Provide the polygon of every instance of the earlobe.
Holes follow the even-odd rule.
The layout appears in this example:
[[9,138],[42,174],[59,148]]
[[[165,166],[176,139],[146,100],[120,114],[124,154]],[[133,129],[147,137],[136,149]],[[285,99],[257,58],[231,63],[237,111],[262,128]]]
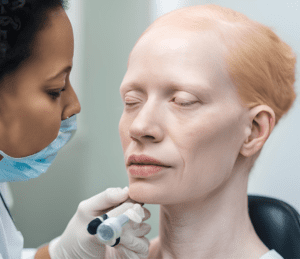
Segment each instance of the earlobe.
[[264,105],[260,105],[253,108],[249,111],[250,119],[252,122],[250,134],[247,134],[247,137],[241,148],[240,152],[243,156],[248,157],[252,156],[258,152],[263,146],[266,141],[270,135],[275,125],[275,114],[273,110],[268,106]]

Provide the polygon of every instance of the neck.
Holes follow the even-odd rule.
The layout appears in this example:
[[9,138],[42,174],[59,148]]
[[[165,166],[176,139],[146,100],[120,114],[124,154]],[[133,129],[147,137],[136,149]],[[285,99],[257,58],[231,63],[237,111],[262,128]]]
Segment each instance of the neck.
[[[232,179],[224,186],[207,197],[179,204],[165,205],[161,205],[160,210],[160,223],[158,247],[159,258],[167,259],[200,258],[218,259],[231,258],[258,258],[270,250],[263,243],[257,235],[251,222],[248,212],[248,204],[247,187],[248,177],[242,182],[238,179]],[[238,185],[236,181],[240,181]]]

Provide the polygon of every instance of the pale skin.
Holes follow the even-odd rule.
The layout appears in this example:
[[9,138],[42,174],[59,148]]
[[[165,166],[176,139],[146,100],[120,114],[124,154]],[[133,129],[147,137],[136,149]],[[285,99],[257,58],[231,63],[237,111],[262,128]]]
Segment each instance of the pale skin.
[[125,160],[132,154],[144,154],[158,159],[171,168],[165,168],[158,174],[144,179],[131,175],[127,167],[129,182],[129,196],[136,201],[152,204],[160,204],[160,215],[159,236],[151,241],[149,258],[170,259],[200,258],[205,259],[252,259],[260,257],[269,251],[257,235],[250,220],[248,212],[247,183],[252,159],[257,156],[274,127],[275,113],[269,106],[261,105],[249,109],[244,106],[226,70],[225,57],[226,49],[219,39],[210,33],[197,33],[170,26],[162,27],[156,26],[141,38],[132,51],[128,63],[128,68],[120,88],[120,92],[125,106],[119,125],[119,129]]
[[[12,74],[4,79],[1,86],[12,87],[12,91],[5,89],[0,93],[0,149],[12,157],[24,157],[38,152],[47,146],[57,137],[60,127],[61,121],[66,119],[80,112],[81,108],[80,104],[69,79],[70,74],[73,63],[74,45],[73,33],[71,24],[65,12],[61,7],[52,11],[49,17],[51,26],[39,31],[36,40],[33,56],[23,65]],[[50,258],[48,251],[48,245],[38,250],[35,258]],[[48,80],[58,74],[54,79]],[[0,161],[3,157],[0,154]]]

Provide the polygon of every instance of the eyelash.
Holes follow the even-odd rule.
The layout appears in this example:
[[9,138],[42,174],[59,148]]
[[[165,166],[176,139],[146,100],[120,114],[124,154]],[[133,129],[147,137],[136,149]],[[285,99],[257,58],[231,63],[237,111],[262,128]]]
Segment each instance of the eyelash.
[[[180,102],[178,103],[174,102],[178,105],[184,107],[189,106],[197,102],[198,101],[191,101],[189,102],[184,102],[180,103]],[[173,101],[176,99],[174,98],[171,100]]]
[[[176,104],[183,107],[189,106],[197,102],[198,101],[190,101],[192,102],[177,103]],[[132,106],[136,104],[137,103],[126,103],[125,101],[125,105],[128,106]],[[173,101],[176,99],[174,98],[171,100]]]
[[178,103],[176,103],[177,105],[182,106],[184,107],[189,106],[197,102],[195,101],[191,101],[193,102]]
[[55,100],[56,99],[61,96],[61,92],[66,90],[64,89],[66,88],[62,88],[60,91],[56,91],[48,92],[48,93],[51,97],[51,98]]

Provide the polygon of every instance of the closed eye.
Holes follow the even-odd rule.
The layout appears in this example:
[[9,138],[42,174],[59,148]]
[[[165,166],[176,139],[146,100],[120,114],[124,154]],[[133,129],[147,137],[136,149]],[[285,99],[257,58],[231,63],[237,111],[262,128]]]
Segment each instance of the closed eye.
[[139,103],[137,99],[135,98],[130,97],[126,97],[124,101],[126,107],[127,106],[134,106],[134,105]]
[[175,101],[175,99],[177,98],[174,98],[171,100],[175,102],[173,103],[175,103],[180,106],[184,106],[182,107],[193,105],[193,104],[199,102],[197,101]]

